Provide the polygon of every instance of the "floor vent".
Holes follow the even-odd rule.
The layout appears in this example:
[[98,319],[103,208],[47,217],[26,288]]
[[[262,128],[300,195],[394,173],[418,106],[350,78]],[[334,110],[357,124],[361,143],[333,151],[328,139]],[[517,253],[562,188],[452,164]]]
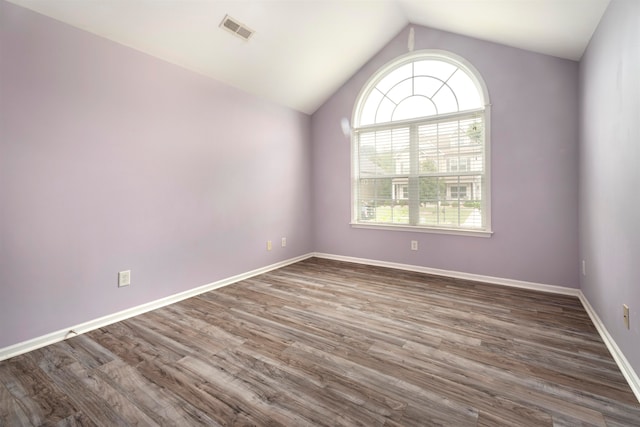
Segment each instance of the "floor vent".
[[222,21],[220,27],[241,38],[244,40],[249,40],[254,33],[254,31],[250,29],[233,18],[227,15],[226,15]]

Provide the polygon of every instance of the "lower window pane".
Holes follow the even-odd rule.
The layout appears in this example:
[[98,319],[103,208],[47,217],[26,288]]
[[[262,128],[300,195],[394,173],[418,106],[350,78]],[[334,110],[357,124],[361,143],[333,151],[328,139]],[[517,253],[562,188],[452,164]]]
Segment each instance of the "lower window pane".
[[449,227],[458,227],[467,229],[482,228],[482,215],[479,201],[474,202],[440,201],[425,201],[420,204],[420,212],[419,225]]
[[482,213],[481,187],[482,176],[442,176],[438,177],[420,177],[420,213],[418,224],[425,226],[435,226],[451,228],[478,229],[483,228]]
[[[359,222],[377,224],[414,225],[419,226],[470,229],[483,229],[482,175],[441,175],[439,176],[425,176],[414,178],[406,177],[381,177],[360,179],[358,183],[359,200],[357,217]],[[419,195],[417,202],[410,200],[411,194]],[[417,214],[417,218],[410,217]]]
[[384,200],[376,200],[374,204],[373,217],[370,222],[392,224],[409,224],[409,210],[406,202],[399,201],[395,201],[391,199]]
[[408,178],[369,178],[360,180],[358,189],[360,197],[359,210],[358,216],[360,221],[364,222],[390,224],[409,224],[408,191]]

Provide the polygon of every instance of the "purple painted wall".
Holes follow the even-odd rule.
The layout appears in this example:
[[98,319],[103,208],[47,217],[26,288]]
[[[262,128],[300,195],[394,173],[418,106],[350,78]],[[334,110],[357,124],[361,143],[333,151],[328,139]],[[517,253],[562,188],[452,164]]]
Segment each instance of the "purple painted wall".
[[[602,321],[636,372],[640,373],[640,203],[638,187],[640,179],[640,4],[637,0],[612,0],[583,57],[580,68],[581,95],[580,198],[580,244],[581,256],[586,262],[586,276],[582,277],[581,288]],[[623,324],[622,304],[627,304],[631,311],[631,326],[628,331]]]
[[[373,58],[312,116],[313,204],[315,215],[315,249],[320,252],[365,258],[570,287],[578,287],[578,63],[422,27],[415,27],[415,49],[443,49],[462,56],[479,70],[488,88],[492,104],[491,141],[492,209],[493,237],[487,238],[350,228],[350,145],[340,129],[341,117],[351,118],[357,95],[369,77],[381,66],[407,52],[408,27]],[[419,240],[419,252],[410,251],[410,240]]]
[[[0,0],[0,348],[312,251],[310,196],[310,117],[269,103],[157,59]],[[117,289],[117,271],[132,269],[132,286]],[[274,251],[266,252],[266,240],[274,240]],[[286,249],[278,244],[283,235],[289,240]]]

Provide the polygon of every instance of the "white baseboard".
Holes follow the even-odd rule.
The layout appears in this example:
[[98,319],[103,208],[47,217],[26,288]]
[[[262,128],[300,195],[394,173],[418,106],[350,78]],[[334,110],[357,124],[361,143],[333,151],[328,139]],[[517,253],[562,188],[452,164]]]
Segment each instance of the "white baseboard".
[[636,397],[640,403],[640,379],[614,340],[608,332],[603,323],[581,290],[577,289],[536,283],[461,272],[437,269],[419,266],[403,264],[367,259],[335,255],[323,253],[313,253],[315,257],[348,262],[392,268],[403,270],[456,278],[527,289],[565,295],[569,295],[578,297],[601,337]]
[[487,276],[469,273],[431,268],[413,265],[374,260],[321,253],[314,253],[313,256],[321,258],[363,264],[397,269],[435,275],[463,279],[513,287],[540,291],[558,294],[577,296],[581,293],[578,289],[559,286],[542,284],[531,282]]
[[640,402],[640,379],[582,292],[578,289],[529,282],[425,267],[413,265],[321,253],[311,253],[280,262],[221,280],[167,297],[109,315],[10,346],[0,349],[0,361],[61,341],[71,336],[84,333],[158,308],[265,273],[309,258],[314,257],[397,269],[501,285],[559,294],[577,296],[580,300],[636,397]]
[[290,259],[221,280],[147,303],[99,318],[60,330],[0,349],[0,361],[58,342],[73,336],[88,332],[131,317],[139,315],[152,310],[166,306],[203,293],[229,285],[306,259],[312,256],[312,254],[307,254]]
[[579,297],[584,307],[591,319],[608,349],[638,400],[640,403],[640,379],[622,352],[613,338],[609,333],[601,320],[583,293],[581,292]]

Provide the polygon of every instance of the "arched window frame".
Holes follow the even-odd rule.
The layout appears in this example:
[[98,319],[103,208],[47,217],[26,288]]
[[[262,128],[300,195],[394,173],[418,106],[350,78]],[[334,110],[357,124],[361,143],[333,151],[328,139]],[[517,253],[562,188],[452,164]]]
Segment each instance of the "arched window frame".
[[[491,105],[486,85],[480,74],[474,66],[463,58],[450,52],[441,50],[419,50],[402,56],[386,64],[371,76],[358,95],[353,111],[351,139],[352,173],[352,183],[351,226],[359,228],[367,228],[386,229],[490,237],[492,233],[491,222],[491,184],[490,175]],[[414,211],[413,216],[407,224],[382,221],[363,219],[363,210],[362,201],[359,195],[360,168],[359,161],[359,135],[365,131],[391,129],[399,125],[409,125],[414,133],[416,125],[433,124],[466,116],[472,113],[479,115],[484,126],[481,189],[482,198],[480,211],[481,225],[472,227],[462,226],[461,221],[453,225],[445,223],[420,224],[420,195],[417,202],[409,200],[409,211]],[[381,123],[361,125],[361,118],[367,99],[378,83],[395,70],[409,63],[424,60],[433,60],[446,62],[458,68],[470,78],[478,91],[481,107],[477,109]],[[450,196],[455,189],[456,198],[462,193],[460,186],[451,186],[446,191]],[[438,216],[441,208],[441,202],[437,201]],[[401,194],[406,188],[397,188]],[[414,195],[421,190],[414,190]],[[461,199],[457,198],[459,207]],[[414,164],[418,160],[411,160]]]

